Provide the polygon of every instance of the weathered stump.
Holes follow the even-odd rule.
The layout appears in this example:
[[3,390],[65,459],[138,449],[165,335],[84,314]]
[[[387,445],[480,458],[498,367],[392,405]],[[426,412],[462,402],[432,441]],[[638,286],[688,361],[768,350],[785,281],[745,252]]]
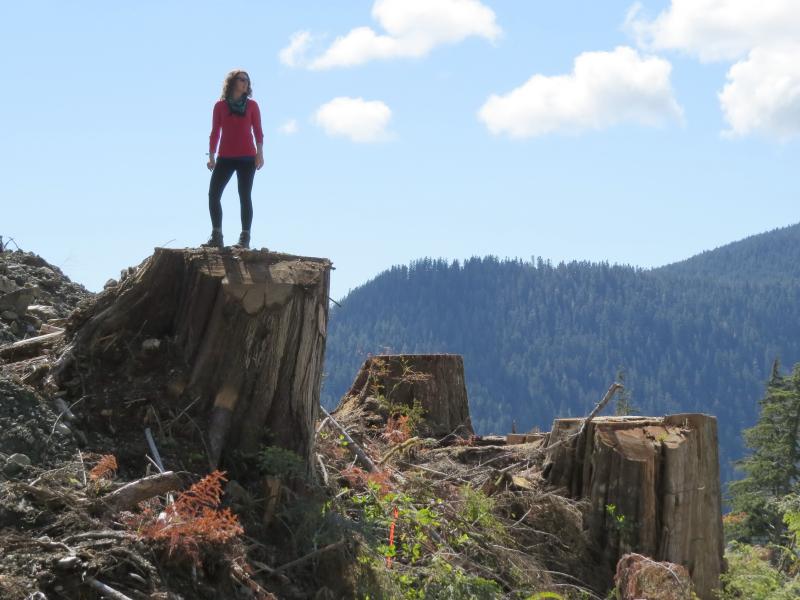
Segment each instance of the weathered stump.
[[[110,424],[118,431],[121,427],[143,427],[132,421],[132,410],[148,402],[154,406],[159,427],[163,426],[165,408],[177,422],[189,415],[203,433],[205,448],[212,467],[235,451],[254,453],[265,442],[292,450],[310,462],[319,396],[327,323],[330,262],[325,259],[299,257],[265,251],[188,249],[180,250],[159,248],[118,285],[105,291],[90,307],[76,310],[66,332],[76,363],[102,366],[80,374],[84,384],[94,388],[81,408],[109,415]],[[130,382],[120,389],[119,381]]]
[[701,414],[678,414],[659,418],[641,417],[604,417],[591,420],[581,436],[576,436],[583,419],[560,419],[555,421],[549,440],[545,472],[550,483],[567,489],[570,497],[590,499],[591,509],[588,519],[589,534],[603,554],[605,565],[611,570],[625,552],[638,552],[654,559],[682,565],[688,569],[699,597],[704,600],[714,598],[712,590],[717,589],[723,564],[723,541],[716,418]]
[[421,434],[436,437],[449,435],[466,436],[473,434],[465,385],[463,361],[462,356],[449,354],[409,355],[382,355],[368,358],[361,367],[350,390],[342,399],[335,413],[343,416],[360,410],[373,415],[372,425],[382,425],[393,412],[418,409],[422,416],[417,426]]
[[614,579],[618,600],[637,600],[645,598],[649,600],[694,600],[692,583],[686,568],[682,566],[667,562],[657,562],[647,557],[634,553],[623,556],[618,563]]

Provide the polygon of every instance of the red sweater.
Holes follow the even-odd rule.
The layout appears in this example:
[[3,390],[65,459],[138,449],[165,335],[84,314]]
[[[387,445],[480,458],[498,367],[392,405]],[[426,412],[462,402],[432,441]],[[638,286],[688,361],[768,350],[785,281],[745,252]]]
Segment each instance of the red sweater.
[[248,99],[244,116],[232,114],[225,100],[218,100],[213,108],[212,127],[210,138],[210,152],[216,152],[221,133],[222,135],[218,156],[223,157],[234,157],[255,156],[257,152],[253,140],[253,132],[257,143],[263,143],[263,134],[261,124],[260,110],[255,100]]

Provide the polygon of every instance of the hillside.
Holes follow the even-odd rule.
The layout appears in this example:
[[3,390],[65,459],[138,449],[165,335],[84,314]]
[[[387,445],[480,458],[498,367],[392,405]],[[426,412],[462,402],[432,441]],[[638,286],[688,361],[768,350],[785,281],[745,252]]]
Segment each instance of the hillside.
[[718,281],[758,283],[782,281],[793,282],[800,281],[800,224],[797,224],[751,236],[746,238],[654,270],[655,273],[678,276],[709,279]]
[[732,274],[734,265],[753,264],[740,272],[758,273],[759,256],[800,254],[800,240],[788,243],[800,230],[795,226],[739,242],[681,263],[684,267],[652,271],[584,262],[554,265],[540,259],[536,263],[475,257],[462,263],[427,259],[390,269],[348,295],[331,314],[323,402],[329,406],[336,404],[366,354],[387,352],[450,352],[463,354],[473,422],[479,434],[510,431],[514,421],[518,429],[548,428],[555,417],[584,415],[622,367],[635,405],[645,414],[696,411],[719,416],[723,480],[733,477],[732,461],[742,455],[740,431],[755,422],[758,400],[775,356],[788,365],[800,359],[800,285],[790,277],[780,277],[780,261],[768,260],[759,277],[705,276],[703,270],[717,264],[721,273]]

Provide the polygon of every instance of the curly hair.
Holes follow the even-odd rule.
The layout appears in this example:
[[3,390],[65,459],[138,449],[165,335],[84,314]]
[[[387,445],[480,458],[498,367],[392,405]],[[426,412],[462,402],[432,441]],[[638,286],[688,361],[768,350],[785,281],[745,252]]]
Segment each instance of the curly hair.
[[251,97],[253,93],[249,74],[245,71],[240,69],[234,69],[227,74],[223,83],[220,100],[225,100],[231,93],[234,87],[236,76],[243,75],[248,78],[248,88],[246,93],[246,97]]

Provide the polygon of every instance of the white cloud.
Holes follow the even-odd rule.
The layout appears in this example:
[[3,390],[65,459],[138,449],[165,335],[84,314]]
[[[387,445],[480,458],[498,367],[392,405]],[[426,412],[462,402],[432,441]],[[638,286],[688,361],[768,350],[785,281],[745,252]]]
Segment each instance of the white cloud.
[[800,134],[800,43],[753,49],[746,59],[733,65],[727,75],[728,82],[719,95],[721,105],[730,129],[724,133],[731,136],[742,136],[750,134],[757,134],[786,141]]
[[391,115],[391,110],[386,104],[380,101],[366,101],[362,98],[338,97],[320,107],[314,115],[313,120],[324,129],[328,135],[346,137],[355,142],[373,142],[386,140],[390,137],[387,128]]
[[733,60],[743,56],[754,47],[796,40],[800,35],[800,2],[796,0],[672,0],[671,5],[651,22],[641,16],[640,4],[635,4],[629,13],[626,23],[642,47],[654,50],[674,49],[684,51],[698,57],[704,61]]
[[796,0],[672,0],[669,7],[652,20],[642,17],[640,4],[634,4],[625,22],[642,47],[654,50],[677,50],[685,52],[704,61],[736,61],[728,72],[726,85],[719,95],[720,104],[729,128],[725,134],[731,137],[758,134],[783,140],[796,136],[800,127],[800,100],[798,86],[800,75],[797,64],[800,45],[800,2]]
[[666,60],[650,56],[641,57],[633,48],[619,47],[611,52],[584,52],[575,59],[573,72],[567,75],[547,76],[536,74],[521,86],[504,95],[491,95],[479,111],[479,117],[493,134],[504,134],[518,138],[538,136],[557,131],[577,132],[608,127],[623,122],[634,122],[646,125],[658,125],[669,119],[682,119],[682,110],[674,98],[670,82],[671,64]]
[[298,131],[298,127],[297,123],[295,119],[291,119],[283,123],[279,128],[279,132],[288,135],[293,135]]
[[312,40],[311,32],[305,31],[298,31],[291,36],[289,45],[281,50],[279,54],[279,58],[282,63],[290,67],[295,67],[300,66],[305,63],[305,54]]
[[[468,37],[475,36],[495,40],[502,31],[495,21],[495,13],[478,0],[376,0],[371,15],[386,33],[379,33],[367,26],[357,27],[345,35],[337,37],[324,53],[308,63],[309,68],[317,70],[360,65],[372,60],[408,57],[423,57],[439,45],[457,43]],[[295,58],[301,52],[305,52],[309,39],[294,35],[288,47],[281,52],[281,59],[284,64],[290,64],[284,57],[284,51],[294,66],[306,63]],[[291,50],[294,45],[301,50]]]

